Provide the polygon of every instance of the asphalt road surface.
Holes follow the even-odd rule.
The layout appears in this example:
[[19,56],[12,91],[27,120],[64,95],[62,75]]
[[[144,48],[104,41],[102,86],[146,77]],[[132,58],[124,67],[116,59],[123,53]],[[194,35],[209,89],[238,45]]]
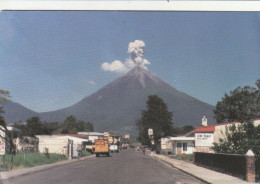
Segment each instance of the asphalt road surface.
[[123,150],[119,153],[114,153],[109,157],[94,157],[84,160],[72,163],[33,173],[9,179],[2,182],[5,184],[201,184],[204,183],[164,163],[158,161],[149,156],[131,149],[132,150]]

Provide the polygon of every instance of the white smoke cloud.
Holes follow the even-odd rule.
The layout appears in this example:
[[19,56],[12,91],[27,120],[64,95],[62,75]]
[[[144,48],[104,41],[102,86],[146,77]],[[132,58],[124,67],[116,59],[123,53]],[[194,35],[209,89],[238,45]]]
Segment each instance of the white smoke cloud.
[[146,69],[148,68],[144,65],[150,65],[151,63],[147,60],[143,58],[145,44],[146,43],[141,40],[135,40],[134,42],[130,42],[128,48],[128,52],[130,55],[130,57],[126,59],[126,60],[124,63],[118,60],[112,62],[111,64],[106,62],[101,65],[101,68],[106,71],[109,71],[119,73],[124,73],[136,66],[140,66]]
[[125,64],[118,60],[113,61],[112,63],[108,63],[106,62],[101,65],[101,68],[106,71],[114,72],[119,73],[123,73],[127,71],[127,66],[126,68]]
[[96,85],[97,84],[93,81],[91,80],[87,82],[92,85]]

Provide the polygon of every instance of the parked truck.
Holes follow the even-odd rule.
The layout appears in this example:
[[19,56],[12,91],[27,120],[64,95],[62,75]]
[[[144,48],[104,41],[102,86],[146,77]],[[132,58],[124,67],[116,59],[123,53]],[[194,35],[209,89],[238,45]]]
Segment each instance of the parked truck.
[[109,147],[109,143],[107,138],[98,138],[100,139],[96,139],[95,142],[95,151],[96,157],[100,157],[98,156],[103,155],[110,156]]

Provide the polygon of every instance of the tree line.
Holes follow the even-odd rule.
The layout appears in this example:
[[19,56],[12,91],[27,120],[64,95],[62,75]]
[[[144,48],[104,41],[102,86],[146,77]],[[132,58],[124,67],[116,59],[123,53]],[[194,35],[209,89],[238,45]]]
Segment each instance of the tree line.
[[64,121],[60,123],[58,122],[49,122],[43,121],[38,117],[32,117],[28,119],[27,119],[26,123],[22,123],[21,121],[17,122],[16,122],[11,126],[13,127],[19,130],[15,132],[20,136],[26,136],[33,137],[36,135],[42,135],[63,134],[75,134],[78,132],[92,132],[94,131],[94,127],[92,123],[79,120],[75,120],[77,119],[72,115],[67,117]]
[[14,143],[14,138],[20,138],[22,142],[26,141],[26,137],[30,137],[35,138],[35,135],[41,135],[64,134],[74,134],[78,132],[94,132],[94,127],[92,123],[78,120],[73,116],[68,116],[62,123],[56,122],[49,122],[43,121],[38,117],[32,117],[26,120],[26,124],[20,121],[16,122],[11,126],[17,131],[9,131],[7,127],[7,122],[5,121],[4,114],[3,105],[8,102],[9,102],[11,97],[9,91],[0,89],[0,129],[2,133],[0,133],[0,144],[3,139],[5,142],[8,153],[14,154],[16,150],[16,147]]

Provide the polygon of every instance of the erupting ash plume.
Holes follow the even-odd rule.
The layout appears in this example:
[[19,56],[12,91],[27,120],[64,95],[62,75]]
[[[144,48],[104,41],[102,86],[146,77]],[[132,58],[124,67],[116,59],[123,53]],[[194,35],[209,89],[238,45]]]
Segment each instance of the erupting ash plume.
[[130,42],[128,48],[128,52],[130,55],[130,56],[124,63],[118,60],[108,63],[106,62],[101,65],[101,68],[106,71],[108,71],[120,73],[124,73],[128,71],[134,67],[138,65],[139,66],[141,66],[146,69],[148,68],[144,65],[152,64],[149,61],[143,58],[145,43],[141,40],[135,40],[134,42]]

